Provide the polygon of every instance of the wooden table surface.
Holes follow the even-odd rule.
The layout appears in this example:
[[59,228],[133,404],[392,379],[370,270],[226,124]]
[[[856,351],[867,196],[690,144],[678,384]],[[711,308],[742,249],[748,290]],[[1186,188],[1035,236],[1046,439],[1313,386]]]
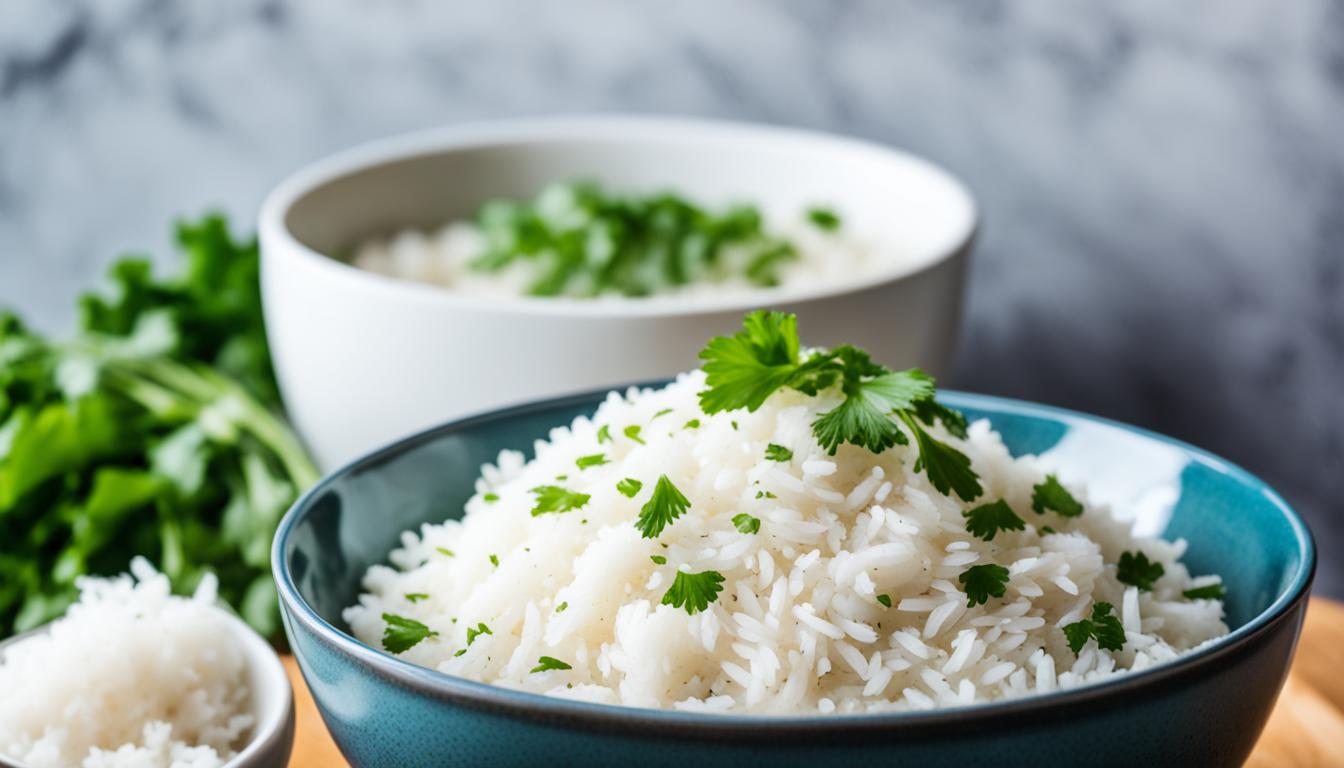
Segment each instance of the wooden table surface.
[[[1278,766],[1312,766],[1344,768],[1344,604],[1316,597],[1309,607],[1303,633],[1289,679],[1260,741],[1247,764],[1255,768],[1272,768]],[[345,764],[325,728],[292,658],[286,657],[285,662],[295,689],[297,717],[297,734],[291,765],[297,768],[340,766]]]

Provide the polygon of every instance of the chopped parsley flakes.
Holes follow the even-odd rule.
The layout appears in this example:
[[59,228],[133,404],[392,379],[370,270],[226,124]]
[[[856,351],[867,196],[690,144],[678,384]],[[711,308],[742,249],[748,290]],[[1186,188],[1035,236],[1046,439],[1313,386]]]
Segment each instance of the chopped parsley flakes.
[[535,517],[549,513],[562,513],[578,509],[587,504],[590,499],[590,495],[570,491],[561,486],[553,485],[544,485],[533,488],[530,492],[537,495],[536,502],[531,512],[531,516]]
[[847,345],[801,357],[796,315],[755,310],[744,318],[742,330],[735,335],[714,337],[700,353],[708,387],[699,394],[702,410],[709,414],[740,408],[755,412],[771,394],[782,388],[792,388],[812,397],[838,384],[845,399],[835,408],[819,415],[811,426],[819,445],[833,455],[841,444],[850,443],[876,453],[910,442],[901,425],[913,435],[918,452],[915,471],[924,471],[941,494],[954,494],[969,502],[984,492],[967,456],[931,435],[925,428],[939,422],[954,435],[964,431],[965,417],[934,402],[934,380],[918,369],[892,371],[873,362],[865,351]]
[[673,583],[662,599],[661,603],[676,608],[685,608],[688,614],[693,615],[707,609],[710,603],[714,602],[721,591],[724,578],[720,573],[711,570],[699,573],[677,572]]
[[599,466],[609,463],[605,453],[600,453],[589,455],[576,458],[576,465],[580,470],[595,466]]
[[1142,591],[1151,591],[1154,582],[1164,575],[1164,567],[1159,563],[1150,561],[1143,552],[1122,552],[1117,565],[1117,577],[1119,581],[1137,587]]
[[1009,570],[998,564],[982,564],[972,566],[958,576],[958,580],[962,585],[967,596],[967,607],[986,603],[990,597],[1001,598],[1006,592],[1006,585],[1009,579]]
[[831,209],[819,207],[815,207],[807,210],[807,217],[810,222],[819,229],[828,232],[834,232],[841,226],[841,218]]
[[412,603],[416,603],[429,597],[428,593],[406,593],[404,596],[406,600]]
[[487,503],[493,503],[499,501],[500,497],[495,493],[491,492],[483,495],[483,500]]
[[1052,473],[1041,483],[1033,486],[1032,509],[1039,514],[1044,514],[1047,509],[1052,510],[1065,517],[1076,517],[1081,515],[1085,509],[1064,487]]
[[658,565],[665,565],[667,561],[666,557],[659,555],[651,555],[650,560],[654,563]]
[[793,452],[788,448],[773,443],[767,445],[765,455],[766,459],[771,461],[782,462],[790,461],[793,457]]
[[756,492],[755,499],[775,499],[778,497],[770,491],[761,490]]
[[435,548],[437,552],[444,555],[448,557],[455,557],[455,553],[451,550],[445,547],[440,546]]
[[609,425],[602,425],[597,432],[597,441],[599,444],[611,441],[610,430]]
[[1024,530],[1025,523],[1003,499],[963,511],[962,516],[967,519],[965,526],[968,533],[986,541],[992,541],[999,531]]
[[757,518],[746,513],[741,513],[731,518],[736,529],[740,532],[748,534],[755,534],[759,532],[761,521]]
[[382,618],[386,624],[382,641],[384,649],[394,654],[401,654],[426,639],[438,636],[438,632],[431,629],[421,622],[392,614],[384,613]]
[[885,594],[880,594],[875,597],[876,601],[885,607],[889,608],[892,607],[892,601],[889,595]]
[[641,429],[640,425],[631,425],[624,428],[623,433],[626,437],[642,445],[647,443],[640,437]]
[[1188,599],[1222,599],[1226,593],[1223,583],[1215,583],[1204,586],[1188,589],[1183,592],[1183,596]]
[[700,427],[701,423],[699,419],[695,418],[687,421],[683,427],[683,429],[696,429]]
[[636,524],[643,538],[657,538],[666,527],[690,508],[690,502],[673,484],[666,475],[661,475],[656,484],[651,498],[641,509]]
[[555,670],[568,670],[572,669],[571,665],[553,657],[543,655],[539,658],[537,666],[531,669],[529,673],[537,673]]
[[652,415],[651,420],[655,420],[665,415],[669,414],[673,412],[673,408],[665,408]]
[[1078,655],[1089,639],[1095,639],[1100,649],[1115,651],[1122,650],[1125,640],[1124,628],[1120,621],[1112,612],[1113,608],[1109,603],[1099,602],[1094,604],[1091,618],[1082,620],[1066,625],[1063,630],[1071,650]]
[[555,608],[555,613],[561,613],[565,611],[568,607],[567,601],[561,603]]
[[637,479],[631,478],[625,478],[617,483],[616,488],[621,494],[629,498],[634,498],[643,487],[643,483]]
[[499,565],[499,560],[497,554],[490,554],[488,557],[489,561],[496,569]]

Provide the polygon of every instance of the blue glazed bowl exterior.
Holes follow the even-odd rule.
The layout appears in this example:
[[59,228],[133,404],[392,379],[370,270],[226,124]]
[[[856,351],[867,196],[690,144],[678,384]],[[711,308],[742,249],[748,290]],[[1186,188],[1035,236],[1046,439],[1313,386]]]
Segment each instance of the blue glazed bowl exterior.
[[504,449],[529,447],[553,427],[595,410],[605,392],[553,400],[467,419],[422,433],[363,458],[329,476],[293,506],[277,532],[272,558],[287,634],[323,718],[344,755],[355,766],[534,765],[800,766],[858,761],[928,765],[1239,765],[1253,748],[1285,678],[1302,623],[1316,557],[1306,526],[1279,496],[1252,475],[1198,449],[1139,429],[1053,408],[982,396],[942,392],[939,399],[975,418],[988,418],[1014,454],[1048,455],[1066,476],[1089,482],[1092,496],[1137,511],[1140,527],[1190,542],[1185,561],[1194,573],[1219,573],[1226,583],[1229,636],[1173,663],[1081,688],[1006,702],[925,712],[823,717],[721,716],[575,703],[485,685],[409,664],[349,637],[340,611],[357,600],[360,578],[370,565],[383,562],[403,530],[460,515],[482,465]]

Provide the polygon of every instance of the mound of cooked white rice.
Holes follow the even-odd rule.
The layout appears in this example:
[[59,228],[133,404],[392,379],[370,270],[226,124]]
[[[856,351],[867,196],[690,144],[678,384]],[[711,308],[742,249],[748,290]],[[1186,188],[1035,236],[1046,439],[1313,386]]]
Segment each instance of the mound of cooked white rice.
[[167,579],[141,558],[131,564],[132,577],[80,580],[80,600],[45,630],[0,651],[0,754],[29,768],[169,768],[215,768],[233,757],[252,729],[244,656],[234,640],[235,633],[215,606],[216,581],[208,575],[191,599],[173,596]]
[[[914,468],[915,446],[898,446],[878,454],[847,444],[831,457],[817,445],[810,424],[841,397],[834,391],[815,398],[781,389],[754,413],[741,410],[705,415],[696,400],[706,378],[696,370],[663,389],[612,393],[591,419],[581,417],[537,443],[534,461],[507,450],[485,472],[463,518],[405,533],[388,566],[370,568],[359,603],[344,613],[356,637],[381,648],[389,616],[424,625],[404,659],[455,675],[543,694],[602,703],[718,712],[845,713],[958,705],[1067,688],[1159,664],[1227,632],[1219,599],[1187,599],[1182,591],[1216,582],[1214,576],[1193,580],[1179,560],[1185,543],[1136,537],[1104,507],[1088,504],[1081,488],[1069,486],[1086,510],[1078,517],[1032,511],[1033,487],[1047,476],[1036,457],[1012,458],[987,421],[973,423],[964,441],[937,427],[930,431],[967,455],[986,492],[972,504],[942,495]],[[662,474],[689,500],[689,509],[654,539],[644,539],[633,524]],[[1109,651],[1090,638],[1075,656],[1061,628],[1091,617],[1095,602],[1110,602],[1123,627],[1123,650]],[[723,575],[722,590],[702,613],[662,603],[677,573],[712,571]],[[1027,523],[1022,531],[1001,530],[988,542],[968,533],[963,511],[995,499],[1005,500]],[[1008,568],[1004,595],[971,607],[958,579],[970,567],[991,562]],[[1123,552],[1140,552],[1164,570],[1147,591],[1120,582],[1115,564]],[[539,485],[590,495],[583,507],[562,513],[532,514]],[[760,520],[756,533],[733,522],[743,512]],[[616,488],[627,477],[643,484],[632,498]]]
[[[478,226],[470,221],[456,221],[430,233],[409,228],[391,237],[371,240],[360,244],[351,260],[353,266],[387,276],[448,287],[460,293],[497,297],[524,296],[538,276],[538,264],[521,259],[498,271],[478,271],[470,266],[485,249],[485,240]],[[843,282],[892,262],[887,248],[881,252],[864,240],[843,231],[827,232],[800,220],[778,227],[781,237],[794,244],[798,258],[782,262],[777,269],[780,287],[804,286],[818,287]],[[728,247],[720,270],[680,286],[666,286],[658,293],[681,296],[735,294],[762,290],[745,276],[744,270],[730,266],[748,260],[751,251],[740,247]]]

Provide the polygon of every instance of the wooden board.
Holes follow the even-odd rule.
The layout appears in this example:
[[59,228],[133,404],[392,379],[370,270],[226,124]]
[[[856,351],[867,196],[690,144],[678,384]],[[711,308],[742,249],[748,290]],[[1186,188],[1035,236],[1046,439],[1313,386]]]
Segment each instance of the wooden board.
[[[1260,741],[1247,764],[1253,768],[1274,768],[1281,766],[1344,768],[1344,604],[1317,598],[1312,600],[1290,677]],[[329,736],[292,658],[286,657],[285,662],[294,685],[297,716],[297,735],[291,765],[300,768],[346,765]]]

